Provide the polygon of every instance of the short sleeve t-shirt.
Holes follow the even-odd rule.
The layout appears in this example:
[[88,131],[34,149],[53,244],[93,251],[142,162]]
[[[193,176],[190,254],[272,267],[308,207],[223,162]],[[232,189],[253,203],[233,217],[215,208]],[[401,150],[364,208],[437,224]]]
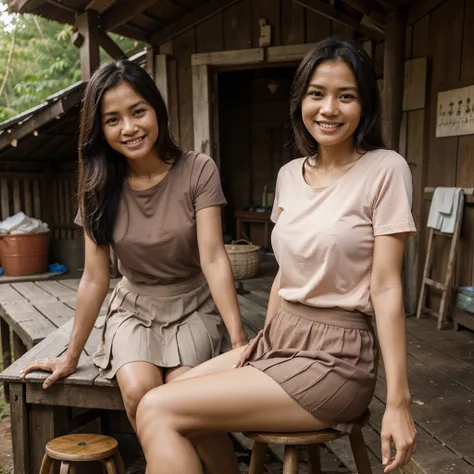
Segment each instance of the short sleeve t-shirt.
[[367,153],[345,174],[329,185],[321,188],[313,188],[306,183],[303,174],[304,158],[295,159],[282,167],[278,175],[274,206],[271,218],[276,224],[272,234],[272,246],[280,267],[280,284],[279,295],[286,300],[316,307],[356,310],[373,316],[373,309],[370,297],[370,284],[375,236],[406,232],[412,234],[416,231],[411,211],[412,197],[412,177],[406,160],[394,151],[376,150]]
[[[162,285],[175,283],[195,276],[201,272],[197,239],[196,222],[196,213],[203,208],[226,204],[217,167],[214,161],[208,156],[189,151],[184,153],[161,182],[145,190],[135,190],[124,184],[113,234],[114,241],[112,247],[117,256],[121,274],[134,283],[141,284]],[[81,226],[81,220],[78,214],[75,222]]]

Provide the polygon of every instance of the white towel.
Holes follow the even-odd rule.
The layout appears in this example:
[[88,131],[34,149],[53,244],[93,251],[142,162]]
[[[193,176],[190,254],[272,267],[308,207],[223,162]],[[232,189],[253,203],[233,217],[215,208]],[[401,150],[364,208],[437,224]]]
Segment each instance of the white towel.
[[462,217],[464,202],[464,193],[462,188],[437,187],[434,192],[431,204],[428,218],[427,227],[439,230],[444,233],[453,234],[455,229],[456,218],[459,212],[459,216],[460,220]]

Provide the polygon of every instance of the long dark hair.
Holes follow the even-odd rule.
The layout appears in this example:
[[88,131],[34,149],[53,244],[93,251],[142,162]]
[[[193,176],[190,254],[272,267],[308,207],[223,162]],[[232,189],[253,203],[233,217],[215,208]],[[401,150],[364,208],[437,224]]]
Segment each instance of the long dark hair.
[[296,145],[305,156],[311,156],[317,153],[318,144],[305,127],[302,117],[301,103],[306,93],[310,81],[317,67],[324,62],[334,60],[343,60],[352,70],[356,78],[362,109],[361,119],[354,135],[354,144],[357,150],[368,151],[386,147],[382,136],[381,113],[381,103],[375,71],[371,60],[363,48],[355,41],[334,37],[330,37],[317,43],[314,47],[304,58],[299,66],[292,84],[290,107],[290,113]]
[[104,93],[124,82],[128,83],[140,97],[146,100],[155,111],[158,120],[159,134],[156,144],[160,158],[166,162],[174,162],[182,155],[182,151],[174,141],[168,128],[168,113],[162,96],[152,79],[141,66],[126,60],[108,62],[95,71],[87,85],[81,115],[79,146],[79,168],[78,193],[79,211],[85,231],[98,246],[106,245],[113,242],[113,233],[117,211],[127,170],[127,162],[124,156],[111,148],[103,137],[102,131],[101,104]]

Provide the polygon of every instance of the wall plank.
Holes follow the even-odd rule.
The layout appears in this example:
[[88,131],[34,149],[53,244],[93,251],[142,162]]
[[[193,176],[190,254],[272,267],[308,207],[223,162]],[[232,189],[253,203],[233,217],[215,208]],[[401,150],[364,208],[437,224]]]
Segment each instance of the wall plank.
[[224,49],[224,44],[223,31],[224,27],[223,22],[223,13],[221,12],[196,27],[196,51],[200,53],[209,52],[220,51]]
[[[456,159],[458,151],[458,137],[436,138],[435,134],[436,122],[437,94],[440,89],[448,84],[455,84],[459,81],[460,75],[461,52],[464,8],[464,0],[449,0],[431,14],[430,23],[430,30],[437,33],[430,35],[430,53],[432,65],[430,102],[428,108],[430,119],[429,129],[427,186],[454,186],[456,182]],[[445,239],[436,239],[433,251],[436,256],[433,260],[433,276],[436,281],[443,279],[447,268],[448,250]],[[429,294],[429,307],[439,308],[439,293],[434,291]]]
[[244,0],[225,10],[223,14],[225,28],[224,29],[224,49],[227,50],[248,49],[252,47],[252,24],[251,20],[252,16],[252,5],[251,0]]
[[310,43],[319,41],[331,35],[332,27],[332,22],[327,18],[317,14],[314,12],[306,9],[306,42]]
[[282,10],[281,17],[281,44],[285,45],[305,43],[305,9],[291,0],[281,0],[282,2],[281,6]]
[[180,129],[180,143],[183,148],[188,149],[193,149],[194,144],[193,123],[192,77],[191,62],[191,55],[196,51],[195,42],[195,29],[190,29],[173,40],[173,48],[177,62],[178,98],[178,102]]

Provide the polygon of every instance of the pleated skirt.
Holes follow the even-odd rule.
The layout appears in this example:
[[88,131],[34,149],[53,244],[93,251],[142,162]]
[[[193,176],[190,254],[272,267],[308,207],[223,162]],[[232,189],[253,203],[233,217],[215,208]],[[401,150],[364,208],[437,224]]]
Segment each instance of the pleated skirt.
[[214,303],[205,276],[201,274],[191,279],[177,284],[159,286],[139,285],[131,282],[124,277],[117,285],[112,293],[99,347],[93,357],[93,361],[99,368],[100,375],[108,379],[113,378],[121,367],[128,363],[138,361],[151,363],[159,367],[170,368],[181,366],[193,367],[219,354],[224,328],[222,319]]
[[280,310],[274,315],[266,326],[250,344],[246,354],[246,363],[262,371],[272,378],[292,397],[304,408],[319,420],[340,431],[350,433],[359,418],[367,408],[373,396],[375,388],[378,362],[378,348],[370,316],[361,313],[337,309],[315,308],[300,304],[284,301]]

